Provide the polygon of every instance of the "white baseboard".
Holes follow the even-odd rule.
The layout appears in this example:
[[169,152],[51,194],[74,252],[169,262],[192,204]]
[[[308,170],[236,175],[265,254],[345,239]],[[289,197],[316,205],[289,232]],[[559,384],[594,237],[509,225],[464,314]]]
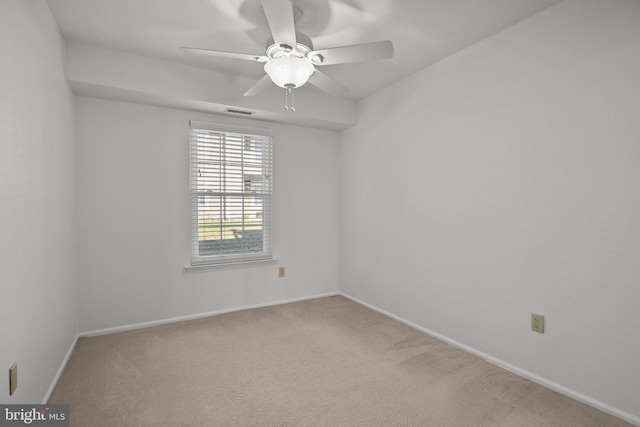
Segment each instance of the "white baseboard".
[[631,414],[614,407],[542,377],[501,360],[461,343],[439,334],[421,326],[388,312],[345,293],[339,292],[340,295],[362,305],[427,334],[487,361],[495,365],[511,372],[590,406],[621,419],[636,426],[640,426],[640,417]]
[[78,337],[89,337],[126,331],[161,325],[163,324],[179,322],[198,319],[233,312],[250,309],[261,308],[308,300],[333,296],[339,295],[339,291],[322,294],[319,294],[303,297],[276,301],[248,306],[244,306],[197,314],[164,319],[120,326],[109,328],[80,332]]
[[77,333],[71,344],[52,382],[41,403],[46,405],[63,371],[77,342],[79,336]]

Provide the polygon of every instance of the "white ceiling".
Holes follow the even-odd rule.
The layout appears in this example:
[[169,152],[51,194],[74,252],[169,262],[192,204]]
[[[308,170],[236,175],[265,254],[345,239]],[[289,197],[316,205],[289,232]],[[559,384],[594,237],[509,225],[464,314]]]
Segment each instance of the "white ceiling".
[[[357,100],[440,60],[555,4],[561,0],[293,0],[294,5],[302,10],[303,16],[297,23],[297,29],[311,37],[316,49],[341,46],[389,39],[394,43],[395,54],[392,59],[361,63],[323,66],[321,70],[352,90],[345,97],[350,100]],[[269,29],[259,0],[48,0],[65,40],[207,69],[256,81],[264,75],[262,64],[249,61],[187,55],[179,51],[179,46],[186,46],[263,55]]]

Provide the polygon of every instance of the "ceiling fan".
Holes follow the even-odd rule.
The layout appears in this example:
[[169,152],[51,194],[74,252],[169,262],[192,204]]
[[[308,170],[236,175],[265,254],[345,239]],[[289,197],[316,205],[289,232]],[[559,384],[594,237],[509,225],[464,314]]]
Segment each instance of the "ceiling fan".
[[180,47],[182,51],[193,54],[247,60],[263,63],[266,75],[247,91],[243,96],[251,96],[259,94],[272,82],[285,89],[286,110],[295,111],[293,95],[294,89],[302,86],[308,82],[331,95],[340,96],[350,90],[318,69],[318,66],[341,64],[391,58],[394,52],[393,44],[390,40],[362,44],[315,50],[311,39],[306,35],[295,30],[296,17],[302,16],[301,10],[293,6],[290,0],[261,0],[272,36],[268,38],[266,46],[266,55],[256,55],[188,47]]

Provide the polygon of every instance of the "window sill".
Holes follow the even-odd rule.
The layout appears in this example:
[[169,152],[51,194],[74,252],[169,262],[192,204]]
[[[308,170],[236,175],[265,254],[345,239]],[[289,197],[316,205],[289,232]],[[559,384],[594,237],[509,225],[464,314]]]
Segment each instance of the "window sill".
[[184,271],[189,274],[193,273],[197,273],[216,270],[225,270],[232,269],[247,268],[258,267],[277,263],[277,259],[273,258],[269,259],[246,261],[240,261],[223,263],[213,264],[193,265],[189,265],[184,267]]

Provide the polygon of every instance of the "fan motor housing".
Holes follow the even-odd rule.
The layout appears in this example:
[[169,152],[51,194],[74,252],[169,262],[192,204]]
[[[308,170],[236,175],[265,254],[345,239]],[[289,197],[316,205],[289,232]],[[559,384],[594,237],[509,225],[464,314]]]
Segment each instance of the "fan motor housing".
[[313,51],[313,44],[310,38],[305,34],[300,32],[296,32],[296,52],[292,51],[291,47],[282,45],[277,45],[272,35],[267,40],[266,51],[267,56],[271,59],[275,59],[287,55],[293,55],[302,58],[308,58],[309,54]]

